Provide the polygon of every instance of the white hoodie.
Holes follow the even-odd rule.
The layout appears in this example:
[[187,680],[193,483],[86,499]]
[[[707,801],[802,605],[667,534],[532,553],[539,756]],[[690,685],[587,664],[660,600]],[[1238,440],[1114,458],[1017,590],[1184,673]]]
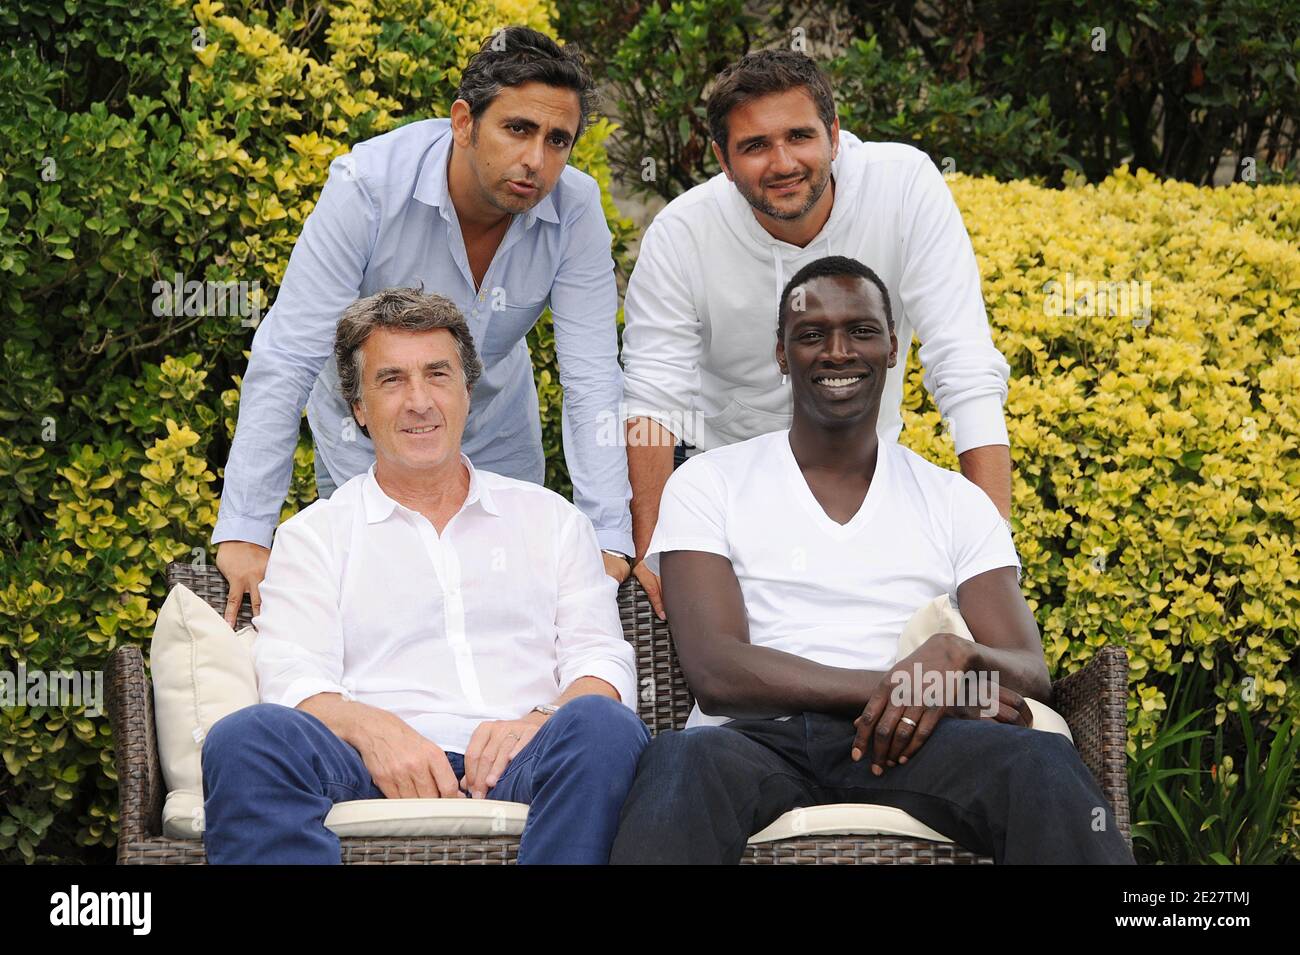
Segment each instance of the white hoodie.
[[1003,413],[1010,367],[992,343],[980,289],[980,275],[969,239],[946,182],[925,153],[905,144],[864,142],[841,130],[839,152],[831,167],[835,185],[833,209],[823,229],[804,249],[779,240],[765,231],[736,187],[721,173],[670,202],[646,229],[626,295],[622,359],[625,372],[624,419],[640,415],[657,420],[687,442],[705,451],[791,426],[791,395],[775,360],[777,301],[786,281],[806,263],[832,254],[853,257],[874,269],[890,292],[900,359],[886,377],[877,433],[894,442],[903,428],[900,414],[906,359],[914,330],[920,339],[924,381],[943,417],[951,419],[957,454],[978,446],[1009,443]]

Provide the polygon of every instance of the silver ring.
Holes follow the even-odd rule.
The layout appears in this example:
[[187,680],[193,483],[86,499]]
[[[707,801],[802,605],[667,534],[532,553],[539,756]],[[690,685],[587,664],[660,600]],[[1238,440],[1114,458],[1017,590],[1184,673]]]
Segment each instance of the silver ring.
[[911,719],[905,716],[901,716],[901,721],[906,723],[916,728],[917,723]]
[[507,733],[507,737],[512,737],[516,739],[521,739],[522,737],[518,734],[512,732],[508,734]]

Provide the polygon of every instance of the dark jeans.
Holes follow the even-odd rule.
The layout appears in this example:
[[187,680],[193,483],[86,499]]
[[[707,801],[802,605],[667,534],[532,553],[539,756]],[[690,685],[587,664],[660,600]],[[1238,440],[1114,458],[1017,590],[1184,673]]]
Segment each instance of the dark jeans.
[[660,733],[642,755],[636,779],[625,803],[611,856],[611,863],[738,863],[750,837],[793,808],[841,802],[870,803],[897,807],[966,848],[993,857],[996,863],[1135,864],[1110,806],[1071,743],[1061,735],[983,720],[944,718],[908,763],[886,768],[880,777],[872,774],[868,757],[854,764],[849,753],[855,730],[850,719],[806,712],[787,721],[749,720]]
[[[340,864],[340,839],[323,824],[335,802],[384,798],[358,752],[307,711],[263,702],[237,711],[216,722],[203,742],[202,763],[205,798],[205,848],[211,864]],[[529,804],[530,808],[520,844],[518,863],[607,863],[620,809],[650,732],[629,708],[605,696],[585,695],[568,702],[549,718],[509,765],[486,798]],[[463,754],[446,753],[456,777],[464,776]]]

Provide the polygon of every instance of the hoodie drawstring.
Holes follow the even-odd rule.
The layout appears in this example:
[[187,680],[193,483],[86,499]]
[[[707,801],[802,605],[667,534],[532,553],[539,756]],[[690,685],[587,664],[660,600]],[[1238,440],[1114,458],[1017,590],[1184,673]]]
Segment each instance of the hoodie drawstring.
[[[775,301],[780,302],[781,294],[784,289],[783,262],[777,245],[771,243],[770,248],[774,265],[775,291]],[[826,258],[832,255],[829,238],[826,232],[829,230],[823,229],[822,234],[824,253]]]

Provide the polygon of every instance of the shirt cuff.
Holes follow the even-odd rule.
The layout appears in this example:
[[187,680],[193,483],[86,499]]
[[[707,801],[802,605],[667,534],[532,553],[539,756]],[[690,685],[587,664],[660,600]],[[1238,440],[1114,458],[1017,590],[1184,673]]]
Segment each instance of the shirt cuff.
[[275,524],[268,524],[262,521],[231,515],[223,518],[219,509],[218,518],[211,540],[212,545],[227,541],[245,541],[271,548],[275,530]]
[[597,542],[602,549],[614,550],[627,555],[632,558],[635,552],[632,536],[630,531],[617,528],[610,528],[596,531]]
[[579,674],[574,680],[587,676],[598,678],[612,685],[620,693],[620,702],[627,706],[635,713],[638,709],[637,686],[635,679],[629,678],[628,671],[625,666],[611,660],[595,660],[581,666]]
[[991,445],[1010,445],[1005,419],[1002,400],[997,395],[987,395],[969,399],[951,409],[948,416],[952,421],[955,450],[958,455],[974,448]]
[[262,702],[274,703],[292,708],[307,699],[319,693],[338,693],[345,699],[352,701],[356,699],[350,688],[342,683],[333,682],[321,677],[309,676],[295,679],[276,697],[264,696]]
[[694,433],[685,433],[692,430],[692,417],[689,409],[680,407],[654,406],[642,401],[629,401],[625,400],[620,405],[619,416],[622,423],[626,426],[626,422],[634,418],[647,418],[655,421],[662,427],[674,435],[679,441],[694,442]]

